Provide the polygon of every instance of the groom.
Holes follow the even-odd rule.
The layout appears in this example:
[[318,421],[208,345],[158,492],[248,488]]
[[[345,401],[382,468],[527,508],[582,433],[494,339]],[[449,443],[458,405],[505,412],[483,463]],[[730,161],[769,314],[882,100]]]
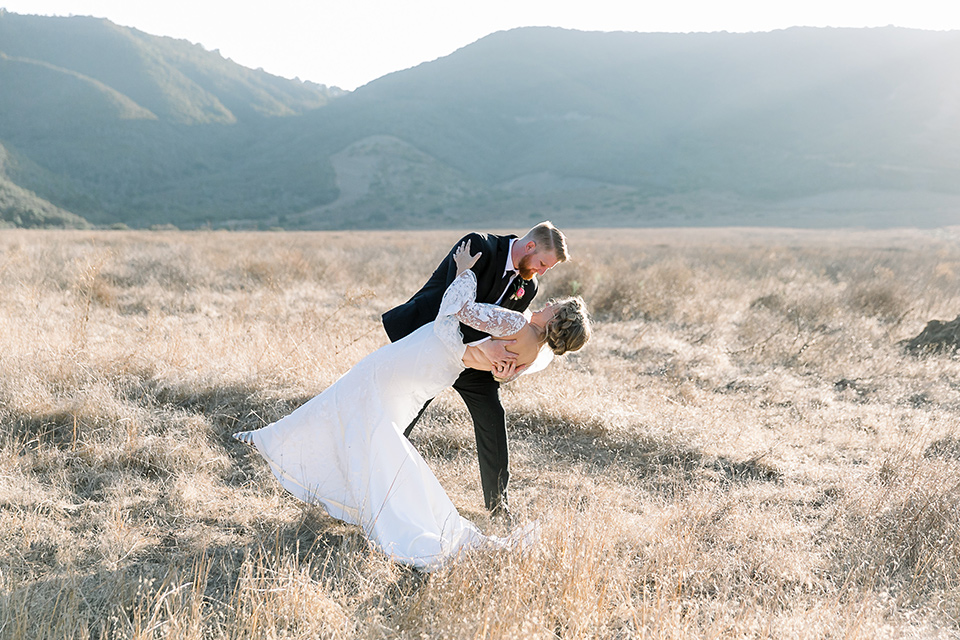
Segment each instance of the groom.
[[[456,275],[457,269],[453,259],[454,250],[463,242],[470,240],[470,254],[482,253],[479,260],[472,268],[477,277],[477,302],[496,304],[515,311],[525,311],[536,294],[538,286],[537,277],[568,257],[565,236],[547,220],[535,226],[522,237],[472,233],[457,242],[422,288],[409,301],[384,313],[381,319],[390,341],[396,341],[436,318],[443,294]],[[506,493],[509,476],[505,416],[499,395],[499,385],[492,373],[468,368],[464,370],[453,386],[462,397],[473,419],[485,505],[496,515],[509,516]],[[501,370],[517,357],[504,348],[510,342],[490,340],[488,335],[461,324],[465,344],[476,344],[494,364],[495,370]],[[408,437],[420,415],[404,431]]]

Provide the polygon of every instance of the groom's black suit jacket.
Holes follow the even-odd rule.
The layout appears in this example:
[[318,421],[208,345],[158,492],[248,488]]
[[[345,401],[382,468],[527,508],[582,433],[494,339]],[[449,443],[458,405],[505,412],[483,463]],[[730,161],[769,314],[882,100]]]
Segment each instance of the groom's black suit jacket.
[[[487,234],[471,233],[456,243],[421,289],[406,302],[384,313],[381,319],[390,341],[396,341],[436,318],[444,292],[456,276],[457,268],[452,256],[456,249],[464,240],[470,240],[470,255],[483,254],[472,268],[477,277],[477,302],[496,303],[503,292],[506,284],[502,279],[509,255],[510,240],[516,236],[502,236]],[[530,280],[522,282],[524,293],[518,300],[508,295],[499,306],[521,312],[526,310],[537,292],[537,280],[535,276]],[[461,330],[467,343],[483,338],[486,334],[461,324]]]

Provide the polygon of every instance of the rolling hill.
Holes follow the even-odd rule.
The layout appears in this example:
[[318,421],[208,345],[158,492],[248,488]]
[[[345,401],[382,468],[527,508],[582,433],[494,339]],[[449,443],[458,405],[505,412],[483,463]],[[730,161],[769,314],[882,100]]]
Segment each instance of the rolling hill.
[[255,218],[267,210],[274,214],[330,200],[336,192],[328,165],[298,158],[299,166],[295,171],[283,162],[282,139],[275,138],[264,147],[261,137],[270,120],[293,116],[320,107],[344,92],[335,88],[280,78],[243,67],[185,41],[153,36],[99,19],[81,17],[51,18],[3,13],[0,22],[0,142],[12,153],[29,161],[6,173],[7,179],[57,206],[97,224],[125,223],[134,226],[164,223],[192,226],[229,217]]
[[322,131],[326,121],[355,136],[393,135],[501,193],[521,193],[568,212],[567,198],[595,213],[627,223],[632,220],[709,221],[718,210],[740,218],[754,211],[758,220],[806,207],[809,219],[826,223],[831,213],[904,214],[902,193],[912,193],[915,210],[942,221],[937,213],[955,216],[960,173],[960,74],[950,61],[960,57],[960,33],[894,29],[802,29],[750,34],[677,34],[587,33],[542,28],[496,33],[441,60],[381,78],[321,110],[305,114],[306,131]]
[[[252,71],[185,41],[153,36],[94,18],[44,18],[0,14],[0,142],[12,159],[0,173],[3,184],[18,187],[19,223],[4,208],[1,220],[20,226],[62,210],[94,224],[315,228],[424,228],[475,224],[512,225],[546,217],[564,225],[628,225],[745,224],[805,226],[932,226],[960,223],[960,70],[960,33],[898,29],[791,29],[766,33],[603,33],[532,27],[495,33],[438,60],[380,78],[352,92]],[[22,211],[41,202],[48,213],[24,218]]]

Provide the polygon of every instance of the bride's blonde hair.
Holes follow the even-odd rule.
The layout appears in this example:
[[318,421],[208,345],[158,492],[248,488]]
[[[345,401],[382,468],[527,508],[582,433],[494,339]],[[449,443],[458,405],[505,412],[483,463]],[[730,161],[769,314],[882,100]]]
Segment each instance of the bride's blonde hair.
[[579,350],[590,338],[592,331],[588,312],[583,300],[579,296],[551,300],[547,303],[559,305],[554,316],[546,325],[546,341],[555,355],[562,355],[567,352]]

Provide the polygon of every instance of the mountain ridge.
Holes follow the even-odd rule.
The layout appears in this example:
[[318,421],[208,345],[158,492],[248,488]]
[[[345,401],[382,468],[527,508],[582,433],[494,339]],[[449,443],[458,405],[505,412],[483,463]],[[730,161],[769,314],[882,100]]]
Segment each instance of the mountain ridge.
[[[420,228],[478,223],[496,225],[547,217],[565,225],[824,224],[866,220],[878,225],[960,223],[948,204],[960,196],[960,74],[950,61],[960,59],[960,34],[885,27],[870,29],[794,28],[772,32],[683,34],[579,31],[532,26],[493,33],[445,57],[381,77],[351,92],[249,70],[189,42],[151,35],[94,18],[44,18],[0,14],[0,144],[25,161],[6,177],[36,197],[96,224],[314,228]],[[904,209],[902,194],[915,194],[916,210]],[[891,193],[890,207],[875,194]],[[14,77],[22,90],[8,92]]]

